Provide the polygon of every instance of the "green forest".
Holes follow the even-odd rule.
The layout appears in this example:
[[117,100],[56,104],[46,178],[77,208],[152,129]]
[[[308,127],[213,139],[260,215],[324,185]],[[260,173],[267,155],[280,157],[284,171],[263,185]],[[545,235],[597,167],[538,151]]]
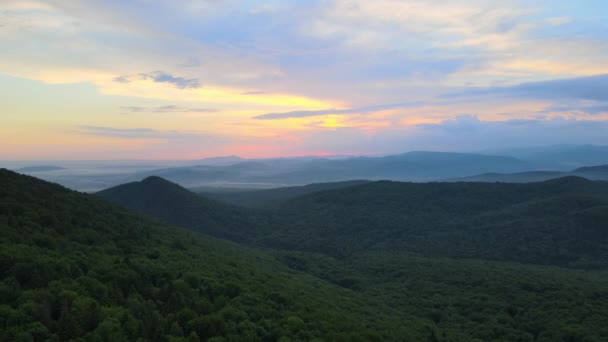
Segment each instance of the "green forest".
[[158,177],[109,189],[96,195],[82,194],[35,178],[0,169],[0,341],[412,341],[607,341],[608,333],[608,184],[571,177],[531,184],[372,182],[296,195],[263,210],[240,207],[207,199]]

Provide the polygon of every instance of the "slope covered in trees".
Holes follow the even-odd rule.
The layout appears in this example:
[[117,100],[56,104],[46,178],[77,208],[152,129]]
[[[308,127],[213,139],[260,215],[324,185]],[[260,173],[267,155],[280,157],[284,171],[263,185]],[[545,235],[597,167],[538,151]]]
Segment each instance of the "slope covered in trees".
[[440,341],[605,341],[608,337],[608,328],[604,323],[608,313],[608,273],[595,271],[591,272],[552,267],[478,260],[461,260],[423,257],[392,251],[367,251],[338,259],[322,254],[304,252],[282,251],[276,253],[277,257],[290,267],[319,277],[385,303],[402,313],[425,317],[433,321],[431,340]]
[[[608,183],[590,181],[573,176],[540,183],[519,184],[465,183],[406,183],[382,181],[312,193],[286,201],[275,210],[256,211],[230,206],[200,198],[175,184],[163,181],[163,187],[145,182],[129,184],[104,191],[99,195],[134,209],[173,223],[219,236],[273,248],[318,252],[340,257],[372,249],[411,252],[423,255],[512,261],[582,268],[607,268],[608,262]],[[208,224],[209,217],[216,217],[217,225]],[[178,192],[186,201],[171,195]]]
[[406,251],[424,255],[501,260],[584,268],[608,268],[608,183],[587,181],[573,176],[541,183],[519,184],[457,183],[434,183],[424,184],[389,182],[376,182],[353,187],[311,194],[289,201],[282,206],[278,215],[277,229],[263,237],[263,244],[283,248],[322,252],[336,257],[370,249]]
[[[501,340],[524,341],[602,341],[608,339],[608,328],[604,322],[608,314],[608,277],[605,273],[498,262],[422,257],[389,249],[357,251],[338,258],[326,254],[285,250],[255,250],[165,225],[119,208],[88,195],[78,193],[32,178],[0,170],[0,340],[66,340],[72,338],[113,341],[142,339],[151,340],[276,341],[320,340],[335,341],[482,341]],[[182,196],[174,184],[162,182],[163,186],[178,192],[171,200],[176,201]],[[569,180],[553,186],[566,189],[579,180]],[[308,202],[317,196],[328,196],[326,191],[296,200]],[[248,233],[259,233],[262,228],[256,224]],[[352,204],[359,200],[351,196]]]
[[240,242],[248,240],[252,235],[252,230],[264,225],[266,217],[262,215],[258,215],[256,211],[250,210],[240,207],[228,205],[204,198],[176,184],[159,177],[151,176],[139,182],[134,182],[111,188],[97,193],[99,196],[138,212],[150,214],[154,217],[166,222],[186,227],[218,237]]
[[326,183],[319,183],[302,186],[284,187],[269,189],[230,191],[201,191],[193,190],[204,197],[214,199],[222,202],[241,206],[255,208],[271,208],[279,205],[286,200],[307,194],[320,191],[342,188],[367,183],[370,181],[360,180],[354,180],[352,181]]
[[424,339],[429,335],[427,326],[430,321],[423,318],[417,319],[370,301],[360,295],[287,268],[266,254],[155,222],[109,204],[93,196],[77,193],[53,184],[0,169],[0,341],[33,340],[66,340],[78,338],[94,341],[158,340],[191,341],[225,337],[229,340],[310,340],[320,337],[337,340],[395,340],[399,336],[409,336],[411,340]]

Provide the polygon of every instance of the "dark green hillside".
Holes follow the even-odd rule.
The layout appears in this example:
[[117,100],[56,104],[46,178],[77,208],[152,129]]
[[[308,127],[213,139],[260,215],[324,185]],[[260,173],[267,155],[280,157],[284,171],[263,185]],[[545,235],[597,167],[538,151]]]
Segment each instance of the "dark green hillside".
[[264,218],[253,211],[234,206],[228,205],[204,198],[176,184],[159,177],[151,176],[139,182],[129,183],[102,191],[96,194],[101,197],[139,212],[146,213],[163,221],[197,230],[218,237],[230,239],[234,241],[246,241],[251,235],[250,230],[254,229],[253,225],[262,225]]
[[604,323],[608,313],[608,274],[543,266],[527,266],[519,264],[476,260],[457,260],[441,258],[425,258],[401,253],[381,251],[368,251],[347,258],[337,259],[324,255],[305,252],[278,252],[277,257],[292,268],[309,273],[389,304],[404,314],[409,314],[429,318],[435,323],[433,334],[436,341],[605,341],[608,337],[608,326]]
[[373,249],[413,252],[421,255],[513,261],[525,263],[545,264],[581,268],[606,268],[608,263],[608,223],[605,212],[608,207],[608,183],[590,181],[575,177],[566,177],[545,182],[522,184],[488,183],[406,183],[382,181],[312,193],[286,201],[278,209],[271,211],[250,211],[204,199],[174,184],[158,178],[152,178],[103,191],[100,195],[128,207],[178,225],[206,232],[218,236],[274,248],[319,252],[339,257]]
[[0,341],[30,341],[82,339],[93,341],[132,341],[138,339],[161,341],[192,341],[211,339],[215,341],[306,340],[322,337],[328,340],[397,340],[403,337],[413,340],[427,339],[433,322],[424,318],[415,319],[379,304],[372,304],[363,296],[289,269],[265,254],[176,228],[162,225],[109,204],[95,197],[71,191],[56,185],[0,169]]
[[[589,258],[590,253],[601,255],[603,224],[607,218],[604,204],[605,185],[576,178],[566,178],[547,183],[517,186],[506,184],[421,184],[378,182],[310,194],[288,202],[280,210],[267,212],[271,226],[259,226],[246,232],[253,235],[252,241],[283,249],[272,253],[283,263],[294,270],[311,274],[377,303],[379,307],[368,312],[373,318],[386,306],[396,309],[397,317],[417,317],[416,321],[426,324],[426,341],[604,341],[608,336],[605,320],[608,315],[608,278],[604,271],[586,271],[470,259],[470,255],[491,259],[521,260],[532,263],[564,263],[563,259],[545,259],[566,252],[580,263],[601,267],[602,258]],[[598,231],[588,230],[597,242],[582,234],[582,241],[592,243],[581,252],[568,234],[566,238],[552,224],[561,221],[560,217],[544,225],[553,215],[570,215],[570,211]],[[533,232],[539,231],[538,224],[545,228],[540,235],[548,235],[546,240],[530,241],[540,251],[522,253],[520,237],[518,230],[520,218],[531,225]],[[403,251],[412,251],[427,255],[455,255],[469,259],[428,258]],[[520,249],[495,251],[497,245]],[[513,222],[513,226],[501,226],[496,223]],[[496,235],[485,234],[496,226]],[[490,221],[487,226],[477,224]]]
[[234,191],[215,192],[203,191],[195,191],[205,197],[232,204],[237,205],[254,208],[269,208],[277,206],[284,201],[292,198],[310,193],[321,191],[341,188],[368,183],[370,181],[360,180],[355,180],[351,181],[311,184],[303,186],[283,187],[279,188],[258,190]]
[[604,268],[608,266],[608,183],[588,181],[574,176],[540,183],[521,184],[479,183],[432,183],[424,184],[389,182],[376,182],[358,186],[310,194],[287,202],[281,207],[279,229],[264,237],[263,244],[283,248],[321,252],[336,256],[346,256],[353,253],[374,249],[416,252],[423,255],[500,260],[588,268]]

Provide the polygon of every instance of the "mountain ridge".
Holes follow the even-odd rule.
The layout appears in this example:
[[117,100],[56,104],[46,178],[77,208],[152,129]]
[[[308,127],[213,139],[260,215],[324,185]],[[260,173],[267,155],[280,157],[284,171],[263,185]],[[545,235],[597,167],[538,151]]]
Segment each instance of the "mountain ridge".
[[[213,340],[307,340],[324,339],[333,341],[533,340],[605,340],[608,336],[604,318],[608,315],[608,273],[490,261],[418,256],[388,248],[365,250],[340,259],[318,253],[285,249],[254,249],[170,226],[118,207],[94,196],[80,193],[31,177],[0,170],[0,340],[157,340],[186,341]],[[333,220],[346,214],[358,222],[360,209],[356,192],[380,186],[388,190],[396,188],[392,182],[377,182],[305,195],[304,201],[310,205],[333,203],[348,210],[340,213],[329,207],[315,213]],[[181,193],[186,190],[154,176],[127,189],[145,186]],[[598,186],[573,178],[558,182],[561,187]],[[571,209],[588,206],[575,198],[567,204]],[[373,205],[391,202],[391,193]],[[307,201],[320,195],[324,199],[319,203]],[[605,209],[594,207],[595,211],[607,217]],[[433,190],[422,198],[442,193]],[[465,190],[467,185],[452,185]]]
[[[601,226],[605,219],[600,208],[608,204],[608,182],[596,182],[572,176],[542,182],[525,184],[489,183],[412,183],[388,181],[378,181],[309,193],[286,200],[273,209],[261,211],[242,208],[207,200],[191,192],[188,197],[194,204],[179,204],[160,194],[151,205],[135,205],[127,199],[138,194],[113,198],[111,189],[105,193],[107,198],[149,215],[159,217],[166,221],[218,236],[263,247],[324,253],[336,257],[344,257],[369,249],[386,249],[417,253],[422,255],[511,261],[557,265],[578,268],[608,268],[608,255],[602,247],[608,236]],[[206,203],[214,203],[215,226],[209,224],[209,218],[201,216]],[[568,233],[575,229],[581,233],[573,236]],[[539,201],[546,204],[546,208],[538,205]],[[527,240],[525,246],[521,244],[521,239]]]
[[0,340],[60,340],[83,339],[115,341],[138,340],[205,340],[223,337],[230,340],[278,340],[282,338],[309,340],[317,338],[395,340],[402,336],[418,339],[428,337],[423,322],[412,318],[409,313],[400,313],[383,304],[301,272],[290,270],[266,253],[158,222],[126,210],[92,195],[79,193],[35,178],[0,169],[0,335]]

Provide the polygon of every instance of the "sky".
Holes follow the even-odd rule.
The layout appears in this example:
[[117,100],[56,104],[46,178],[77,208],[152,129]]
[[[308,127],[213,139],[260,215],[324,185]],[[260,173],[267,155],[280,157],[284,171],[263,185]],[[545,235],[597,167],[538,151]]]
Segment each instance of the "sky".
[[415,150],[470,151],[564,144],[608,145],[608,2],[601,0],[532,0],[526,1],[444,0],[302,0],[298,1],[166,0],[0,0],[0,160],[73,159],[192,159],[228,155],[256,158],[285,156],[389,154]]

